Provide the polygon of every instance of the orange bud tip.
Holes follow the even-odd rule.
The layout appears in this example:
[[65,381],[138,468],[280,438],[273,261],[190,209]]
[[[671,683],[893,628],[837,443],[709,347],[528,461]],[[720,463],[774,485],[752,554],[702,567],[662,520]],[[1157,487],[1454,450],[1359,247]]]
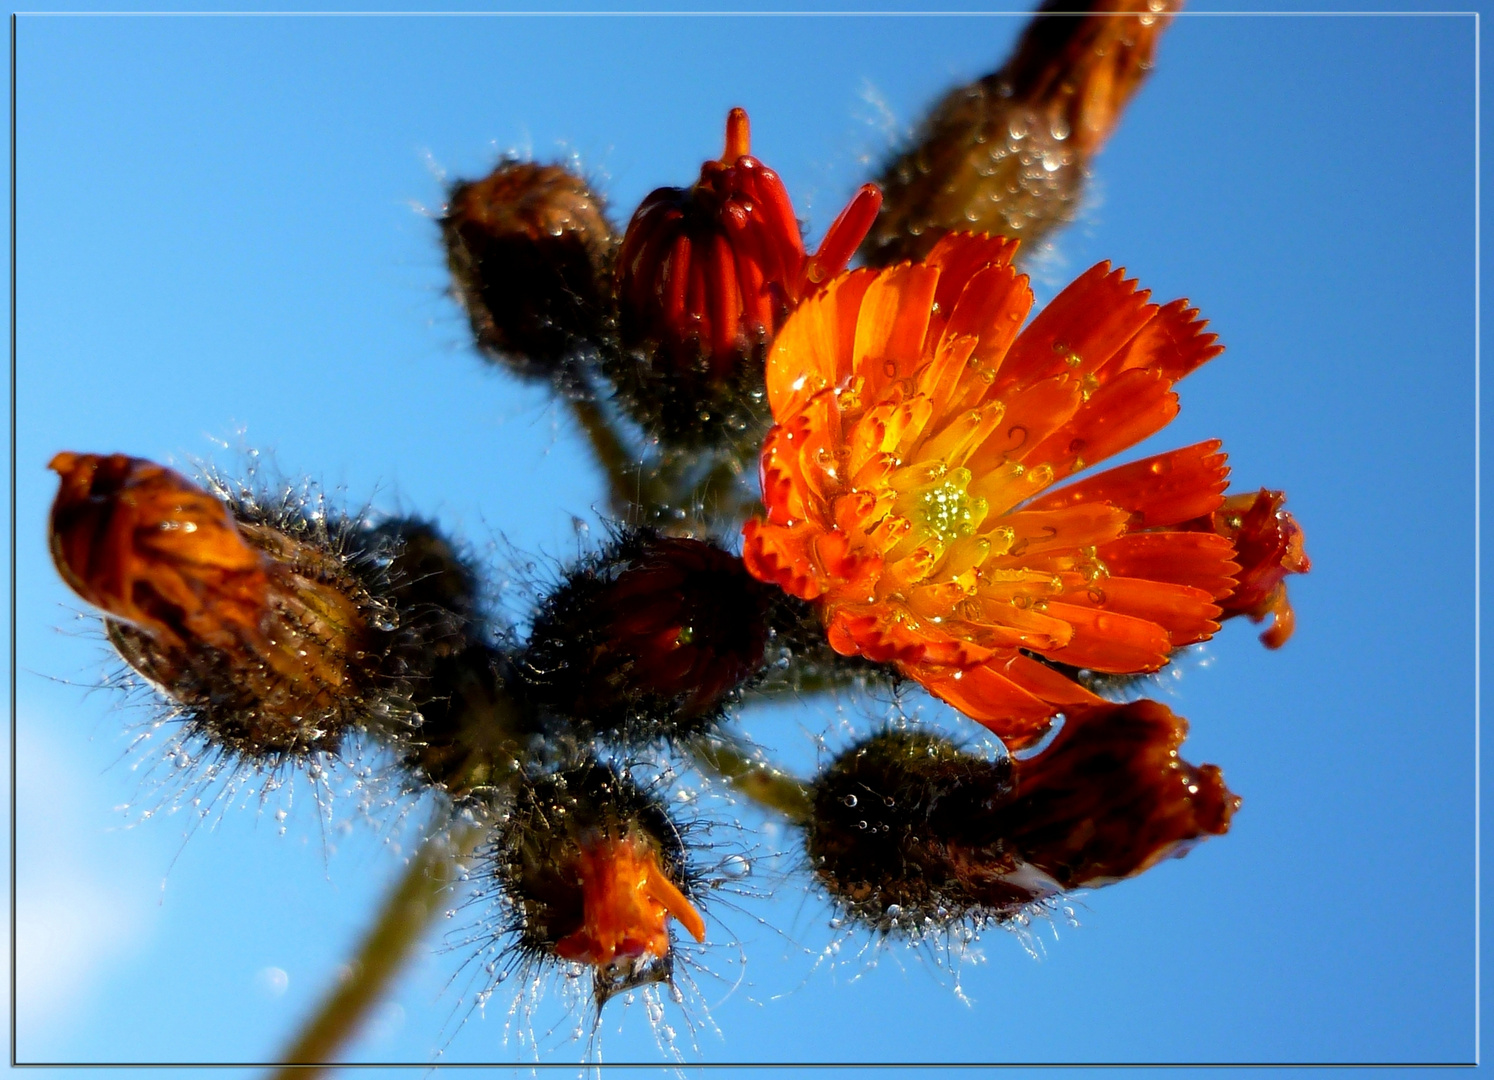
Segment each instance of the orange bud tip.
[[580,849],[575,868],[581,886],[584,916],[580,927],[556,943],[556,954],[563,958],[605,968],[618,960],[651,957],[662,960],[670,951],[667,917],[674,915],[699,942],[705,937],[702,917],[661,868],[657,853],[645,838],[632,836],[623,838],[604,837]]
[[731,165],[740,158],[750,154],[750,122],[745,109],[738,107],[729,112],[726,123],[725,147],[722,158],[723,164]]
[[705,941],[705,923],[699,912],[684,894],[663,872],[656,859],[651,863],[645,888],[648,895],[678,921],[691,935],[698,944]]

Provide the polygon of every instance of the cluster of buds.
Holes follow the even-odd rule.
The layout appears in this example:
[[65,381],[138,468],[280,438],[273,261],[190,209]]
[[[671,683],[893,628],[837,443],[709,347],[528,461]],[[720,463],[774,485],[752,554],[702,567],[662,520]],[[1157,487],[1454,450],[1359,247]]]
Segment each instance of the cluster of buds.
[[[752,155],[746,112],[728,114],[724,152],[690,186],[655,189],[619,236],[590,185],[565,166],[505,160],[486,178],[453,186],[441,227],[454,286],[481,352],[523,376],[552,380],[609,467],[614,504],[636,509],[605,546],[565,567],[518,631],[493,626],[472,561],[425,521],[334,519],[121,455],[59,454],[50,541],[59,574],[102,614],[119,656],[162,692],[194,738],[255,769],[344,754],[354,733],[390,750],[403,783],[487,828],[481,872],[499,894],[500,938],[525,960],[589,972],[597,1007],[621,991],[671,979],[677,930],[705,942],[703,875],[655,786],[634,781],[635,765],[671,776],[686,758],[794,822],[814,881],[854,922],[880,936],[1008,921],[1064,892],[1127,879],[1227,828],[1239,804],[1215,768],[1178,757],[1188,724],[1155,701],[1106,701],[1107,687],[1156,672],[1235,615],[1275,620],[1262,639],[1276,649],[1293,633],[1285,578],[1309,570],[1301,531],[1274,490],[1230,496],[1222,444],[1208,441],[1095,472],[1087,470],[1161,430],[1179,411],[1173,385],[1223,350],[1186,300],[1160,304],[1107,262],[1084,273],[1035,317],[1018,247],[1070,217],[1086,165],[1149,68],[1166,13],[1137,10],[1037,18],[1005,68],[948,96],[879,186],[863,185],[810,254],[781,177]],[[1002,753],[981,754],[942,734],[894,727],[857,742],[806,784],[738,753],[729,725],[753,696],[851,687],[915,683],[1003,741]],[[750,500],[704,515],[700,490],[760,477]],[[654,454],[680,468],[617,467]],[[871,268],[846,270],[859,246]]]
[[587,758],[596,740],[642,745],[706,731],[762,665],[769,595],[736,558],[710,543],[635,530],[621,534],[609,550],[581,564],[545,602],[528,644],[513,650],[485,628],[476,573],[434,526],[418,520],[340,521],[194,482],[161,465],[122,455],[58,454],[50,464],[60,480],[49,537],[57,570],[78,595],[104,612],[107,636],[125,662],[160,690],[187,725],[187,735],[244,768],[273,770],[315,757],[343,755],[354,732],[395,749],[406,767],[405,785],[430,788],[502,826],[484,861],[511,903],[508,925],[521,951],[594,968],[598,1005],[620,989],[667,979],[670,966],[668,917],[702,940],[705,924],[684,891],[697,889],[678,828],[658,800],[621,773]]
[[619,404],[649,431],[676,443],[699,445],[761,431],[762,363],[767,346],[794,308],[847,265],[877,215],[882,196],[876,185],[864,185],[827,231],[817,251],[808,254],[787,192],[778,174],[751,154],[749,117],[740,107],[729,112],[723,157],[705,162],[696,184],[655,189],[635,211],[620,241],[587,183],[561,165],[503,161],[488,178],[454,186],[442,224],[456,296],[466,309],[480,347],[524,375],[569,373],[582,359],[598,358]]

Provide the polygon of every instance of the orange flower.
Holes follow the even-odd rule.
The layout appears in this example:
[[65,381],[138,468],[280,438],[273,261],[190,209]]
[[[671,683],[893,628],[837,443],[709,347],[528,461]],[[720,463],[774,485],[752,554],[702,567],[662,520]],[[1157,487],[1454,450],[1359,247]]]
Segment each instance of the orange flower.
[[1245,614],[1256,624],[1273,615],[1273,624],[1259,636],[1267,648],[1279,649],[1291,636],[1295,628],[1295,614],[1288,599],[1285,579],[1288,574],[1308,572],[1312,566],[1304,549],[1302,529],[1283,507],[1285,493],[1263,489],[1258,492],[1228,496],[1217,510],[1181,527],[1213,531],[1229,539],[1236,548],[1235,560],[1240,564],[1237,587],[1220,601],[1223,618]]
[[1211,637],[1238,569],[1227,537],[1175,527],[1219,508],[1228,470],[1213,440],[1108,470],[1053,491],[1053,485],[1153,435],[1177,414],[1173,383],[1223,350],[1184,300],[1158,306],[1106,262],[1083,274],[1021,331],[1033,299],[1027,280],[1010,266],[1016,242],[961,233],[941,240],[925,262],[844,275],[798,309],[777,338],[769,356],[766,382],[776,424],[764,444],[760,468],[766,516],[747,523],[744,561],[752,574],[818,606],[830,643],[839,652],[889,664],[1018,747],[1035,741],[1062,707],[1099,704],[1096,696],[1038,659],[1112,674],[1156,671],[1176,648]]

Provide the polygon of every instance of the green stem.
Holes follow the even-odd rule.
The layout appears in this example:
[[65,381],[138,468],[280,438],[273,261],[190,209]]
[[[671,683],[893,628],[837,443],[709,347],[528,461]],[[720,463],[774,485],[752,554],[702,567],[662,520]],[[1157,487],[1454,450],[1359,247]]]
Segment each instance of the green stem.
[[688,750],[699,767],[726,780],[732,788],[760,805],[785,817],[795,824],[805,824],[812,815],[812,800],[808,787],[794,776],[772,766],[748,757],[741,749],[715,738],[698,738],[688,743]]
[[595,401],[587,392],[566,395],[573,416],[589,441],[594,454],[608,481],[610,509],[614,516],[628,520],[628,509],[640,503],[641,494],[638,489],[641,482],[639,467]]
[[378,917],[365,935],[353,962],[350,975],[333,988],[279,1059],[286,1063],[273,1074],[274,1080],[309,1080],[326,1072],[422,939],[437,911],[444,908],[457,866],[475,847],[483,831],[470,825],[446,829],[450,815],[439,809],[429,826],[428,836],[383,904]]
[[780,700],[787,697],[798,697],[839,691],[856,690],[865,687],[874,676],[866,672],[848,667],[828,667],[824,669],[795,673],[791,678],[775,679],[771,678],[744,691],[743,696],[744,701],[754,702]]

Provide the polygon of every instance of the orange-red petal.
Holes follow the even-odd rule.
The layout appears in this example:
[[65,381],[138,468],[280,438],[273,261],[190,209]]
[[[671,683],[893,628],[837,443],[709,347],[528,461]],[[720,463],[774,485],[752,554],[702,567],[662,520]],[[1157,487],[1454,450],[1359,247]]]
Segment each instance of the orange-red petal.
[[1219,440],[1211,440],[1110,469],[1046,494],[1026,505],[1029,510],[1048,510],[1090,502],[1107,502],[1132,513],[1132,528],[1158,528],[1176,524],[1211,512],[1221,504],[1229,473]]

